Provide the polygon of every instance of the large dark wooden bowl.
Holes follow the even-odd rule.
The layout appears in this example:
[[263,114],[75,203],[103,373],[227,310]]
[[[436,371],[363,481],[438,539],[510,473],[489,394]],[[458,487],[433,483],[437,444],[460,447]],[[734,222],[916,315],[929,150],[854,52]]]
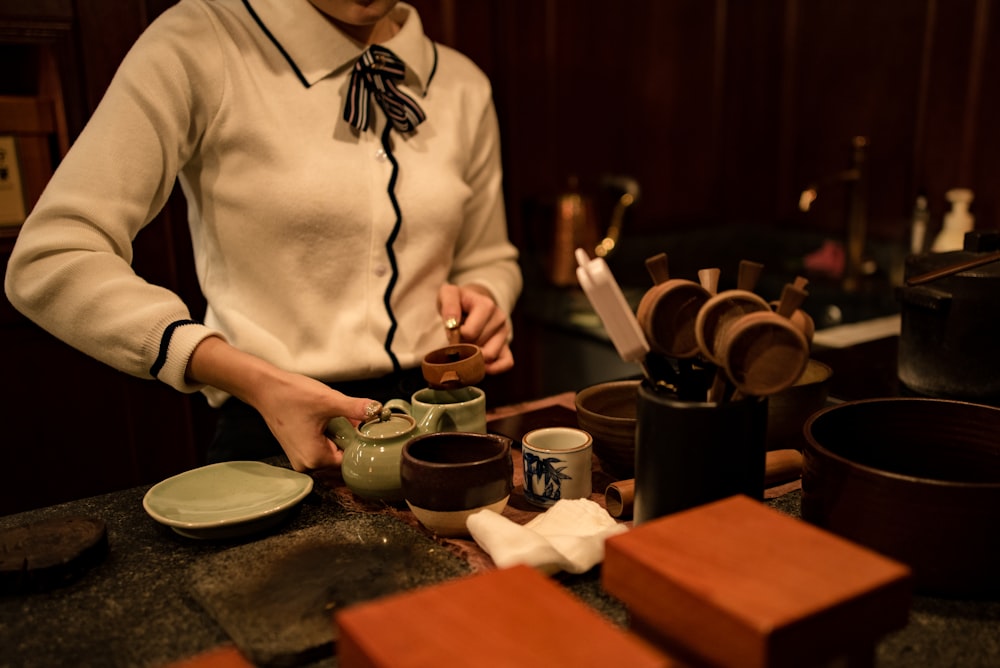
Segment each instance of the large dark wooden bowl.
[[637,422],[638,380],[624,380],[604,382],[582,389],[576,394],[575,403],[578,426],[593,436],[593,449],[604,470],[610,474],[621,479],[633,478],[635,469],[635,435]]
[[805,423],[802,517],[810,522],[905,563],[914,570],[915,588],[925,594],[967,598],[1000,597],[1000,408],[957,401],[916,398],[890,398],[847,402],[818,411]]

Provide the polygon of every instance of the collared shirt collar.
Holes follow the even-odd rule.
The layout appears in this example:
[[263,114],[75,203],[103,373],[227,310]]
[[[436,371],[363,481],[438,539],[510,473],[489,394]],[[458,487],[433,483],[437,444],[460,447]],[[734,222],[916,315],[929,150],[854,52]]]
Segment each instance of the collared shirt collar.
[[[252,17],[281,51],[304,84],[310,86],[329,75],[351,66],[365,48],[349,38],[330,23],[323,14],[307,0],[242,0]],[[401,2],[393,9],[394,15],[403,17],[401,29],[396,35],[382,45],[395,53],[407,66],[406,82],[425,94],[435,66],[433,45],[425,35],[417,11],[411,5]]]

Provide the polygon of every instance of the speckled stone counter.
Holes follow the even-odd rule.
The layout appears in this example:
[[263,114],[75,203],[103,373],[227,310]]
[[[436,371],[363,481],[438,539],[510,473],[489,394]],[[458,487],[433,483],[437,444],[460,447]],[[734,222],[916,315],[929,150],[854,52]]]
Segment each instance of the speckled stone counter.
[[[474,572],[467,561],[427,534],[399,518],[400,512],[359,512],[342,503],[340,494],[318,485],[282,525],[268,532],[239,539],[204,541],[186,538],[148,517],[141,502],[149,486],[141,487],[0,518],[0,529],[51,518],[81,515],[101,519],[107,524],[110,551],[103,561],[69,586],[51,591],[17,595],[0,595],[0,667],[37,666],[161,666],[234,641],[199,601],[197,584],[205,582],[206,564],[223,563],[227,553],[246,556],[246,570],[253,567],[256,556],[282,544],[324,536],[351,534],[369,545],[406,544],[409,551],[398,563],[386,562],[383,567],[396,573],[400,590],[441,581]],[[623,608],[600,589],[597,570],[584,575],[559,578],[568,588],[619,625],[627,622]],[[336,665],[335,658],[306,663],[319,666]],[[360,577],[344,565],[346,582]],[[359,575],[371,582],[370,570]]]
[[[385,567],[402,575],[401,588],[456,577],[471,571],[469,563],[392,513],[360,512],[345,506],[334,492],[318,486],[284,523],[271,532],[239,540],[205,542],[184,538],[153,521],[142,509],[144,487],[0,518],[0,528],[48,518],[77,514],[106,521],[111,549],[107,557],[75,583],[51,592],[0,596],[0,666],[156,666],[186,658],[234,640],[197,599],[194,584],[200,577],[204,589],[207,565],[229,562],[244,553],[250,569],[255,555],[281,543],[328,532],[353,533],[369,542],[402,542],[428,555],[417,563],[387,563]],[[1000,601],[965,602],[916,597],[908,627],[886,638],[877,651],[878,666],[1000,666]],[[627,614],[620,604],[601,590],[599,568],[580,576],[560,576],[559,582],[618,625],[627,625]],[[796,517],[799,495],[793,491],[767,503]],[[312,665],[335,666],[335,657],[312,661]]]

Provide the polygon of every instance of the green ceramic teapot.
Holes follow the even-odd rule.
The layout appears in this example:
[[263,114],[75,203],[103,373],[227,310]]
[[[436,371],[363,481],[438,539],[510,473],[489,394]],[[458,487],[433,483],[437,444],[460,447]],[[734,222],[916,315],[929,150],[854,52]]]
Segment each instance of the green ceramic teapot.
[[409,415],[386,412],[355,427],[346,418],[338,417],[329,421],[327,431],[338,447],[344,451],[342,474],[345,483],[356,495],[365,499],[393,502],[403,500],[400,472],[400,463],[403,444],[419,433],[415,419]]

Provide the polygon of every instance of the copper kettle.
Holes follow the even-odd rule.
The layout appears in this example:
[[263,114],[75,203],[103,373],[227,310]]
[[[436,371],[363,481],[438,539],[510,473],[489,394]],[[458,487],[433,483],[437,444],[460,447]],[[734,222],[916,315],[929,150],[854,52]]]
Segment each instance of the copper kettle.
[[569,177],[567,190],[559,195],[556,201],[552,243],[546,266],[549,280],[555,285],[562,287],[575,286],[577,282],[575,250],[581,247],[594,257],[606,257],[612,252],[619,241],[626,211],[639,197],[639,186],[635,179],[628,176],[605,176],[601,182],[601,191],[612,192],[618,196],[611,213],[611,220],[603,232],[598,222],[598,209],[593,196],[582,194],[577,176]]

